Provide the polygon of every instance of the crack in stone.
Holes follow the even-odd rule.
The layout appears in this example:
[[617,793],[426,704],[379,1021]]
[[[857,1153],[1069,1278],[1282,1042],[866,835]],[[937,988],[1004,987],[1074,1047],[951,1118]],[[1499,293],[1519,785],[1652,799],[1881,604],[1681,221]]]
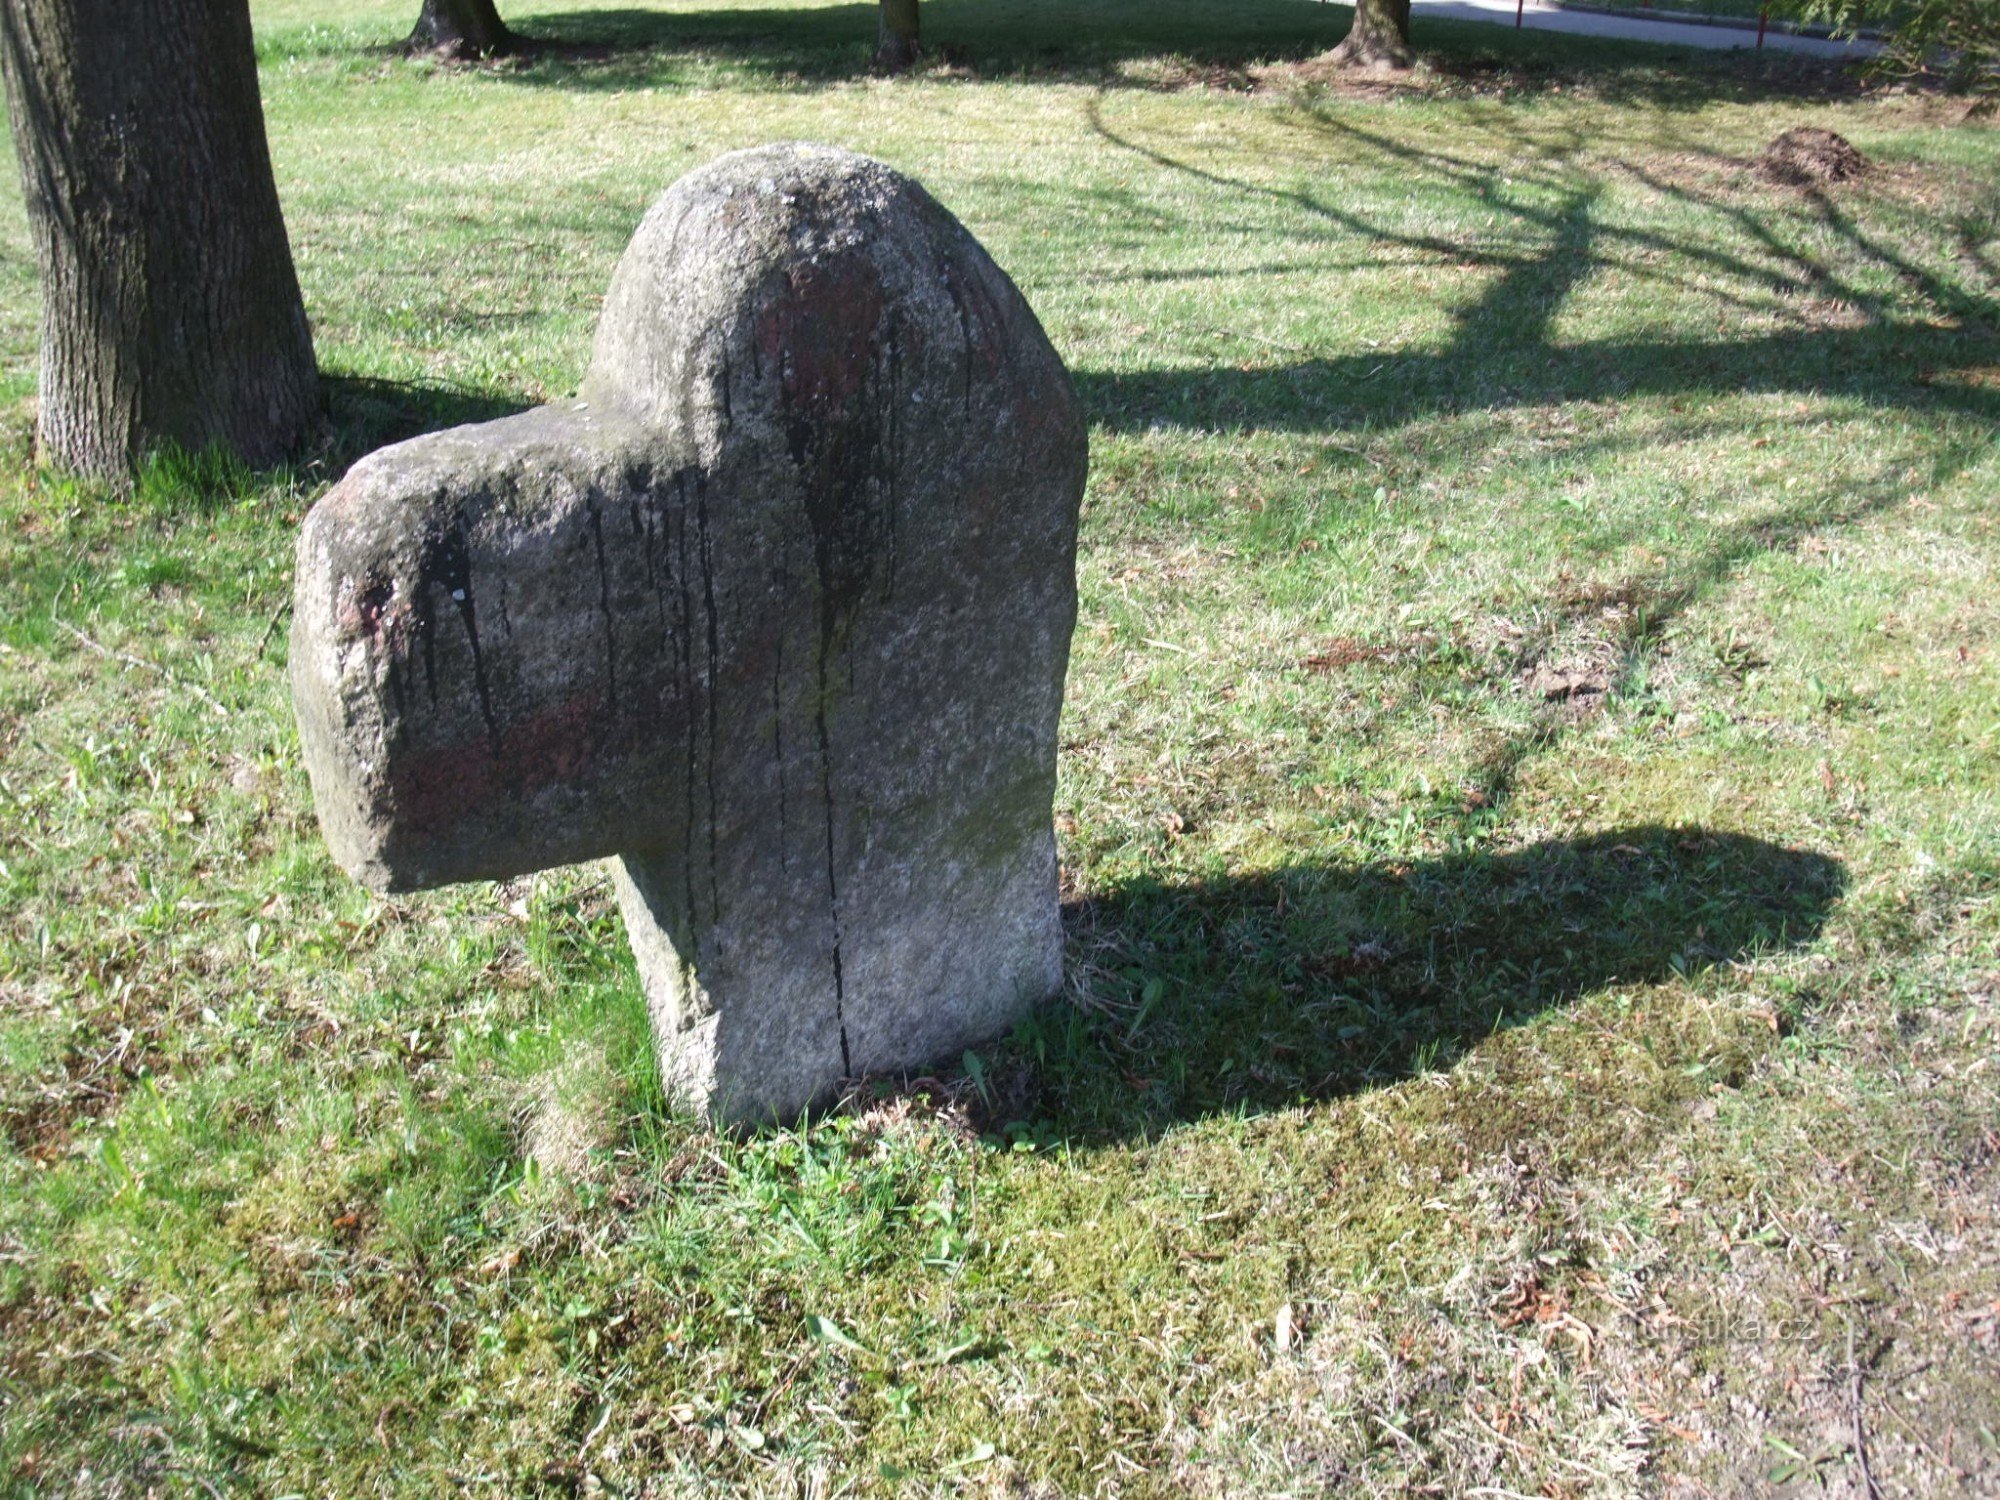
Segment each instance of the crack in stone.
[[[788,815],[785,768],[783,710],[783,692],[784,632],[781,623],[774,644],[772,685],[773,749],[777,780],[777,804],[779,823],[779,851],[781,872],[789,872]],[[777,581],[781,593],[786,584],[781,570]]]
[[683,836],[679,841],[682,871],[682,899],[691,946],[696,948],[694,847],[697,824],[696,775],[698,732],[693,713],[686,711],[692,706],[694,687],[693,638],[693,605],[690,589],[691,574],[688,530],[687,471],[676,472],[674,483],[679,503],[669,517],[670,529],[677,520],[677,569],[679,610],[673,645],[682,704],[684,816]]
[[697,471],[695,481],[706,626],[707,670],[705,691],[708,750],[705,778],[708,800],[707,834],[712,922],[720,922],[717,835],[718,813],[715,774],[718,757],[719,718],[718,667],[719,657],[717,604],[714,589],[714,566],[707,500],[707,475]]
[[[586,491],[585,497],[593,539],[599,588],[599,608],[603,618],[607,680],[607,704],[615,709],[619,697],[615,615],[611,607],[609,573],[603,529],[603,518],[597,490],[593,487]],[[606,733],[611,728],[607,722]]]
[[834,1004],[842,1061],[843,1077],[853,1077],[851,1050],[845,1015],[845,988],[842,951],[842,924],[836,868],[835,827],[832,787],[832,758],[826,717],[827,635],[823,632],[818,668],[820,689],[816,711],[816,723],[819,745],[829,907],[833,931],[831,955],[834,984]]

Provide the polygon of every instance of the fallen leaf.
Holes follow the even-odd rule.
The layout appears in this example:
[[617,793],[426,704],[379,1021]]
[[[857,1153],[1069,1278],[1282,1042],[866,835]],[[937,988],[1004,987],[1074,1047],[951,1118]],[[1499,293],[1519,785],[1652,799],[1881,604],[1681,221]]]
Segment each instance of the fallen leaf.
[[805,1321],[807,1330],[812,1337],[831,1345],[866,1355],[872,1355],[872,1351],[849,1335],[831,1320],[815,1315],[809,1315]]

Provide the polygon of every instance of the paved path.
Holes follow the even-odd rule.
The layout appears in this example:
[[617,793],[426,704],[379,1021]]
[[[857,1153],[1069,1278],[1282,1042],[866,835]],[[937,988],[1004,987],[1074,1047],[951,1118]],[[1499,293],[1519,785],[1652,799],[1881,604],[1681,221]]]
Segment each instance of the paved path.
[[[1754,49],[1757,33],[1732,27],[1639,19],[1555,8],[1544,0],[1527,0],[1524,22],[1525,28],[1714,49]],[[1413,19],[1436,18],[1515,24],[1515,0],[1413,0]],[[1774,29],[1766,34],[1765,49],[1832,58],[1869,56],[1876,50],[1873,43],[1833,41],[1784,33]]]

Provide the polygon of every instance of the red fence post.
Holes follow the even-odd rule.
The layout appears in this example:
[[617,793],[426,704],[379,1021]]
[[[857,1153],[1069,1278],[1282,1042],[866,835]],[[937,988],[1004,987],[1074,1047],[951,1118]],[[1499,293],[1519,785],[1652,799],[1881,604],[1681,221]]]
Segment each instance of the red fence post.
[[1756,47],[1760,50],[1764,47],[1770,7],[1769,0],[1764,0],[1760,13]]

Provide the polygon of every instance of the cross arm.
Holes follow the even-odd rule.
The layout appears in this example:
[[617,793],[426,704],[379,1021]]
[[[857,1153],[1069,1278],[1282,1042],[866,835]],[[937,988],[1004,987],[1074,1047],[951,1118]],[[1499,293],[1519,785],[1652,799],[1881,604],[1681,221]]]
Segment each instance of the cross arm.
[[689,532],[700,475],[657,472],[654,437],[615,404],[561,404],[396,445],[364,459],[311,513],[301,534],[291,670],[304,755],[329,843],[342,867],[376,890],[396,891],[522,874],[669,839],[663,811],[679,804],[685,759],[675,751],[705,684],[690,640],[704,629],[695,571],[701,538]]

